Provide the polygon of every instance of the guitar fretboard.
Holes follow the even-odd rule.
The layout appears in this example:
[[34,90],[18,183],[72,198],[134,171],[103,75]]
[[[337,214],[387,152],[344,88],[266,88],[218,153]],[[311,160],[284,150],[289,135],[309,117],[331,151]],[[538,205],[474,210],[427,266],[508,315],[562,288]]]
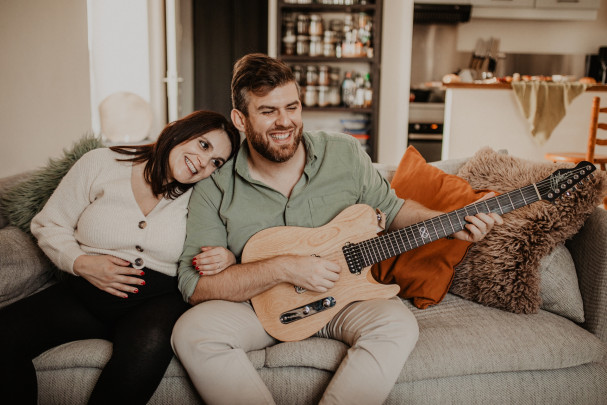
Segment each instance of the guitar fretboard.
[[366,267],[392,257],[416,248],[457,232],[463,230],[467,222],[464,218],[468,216],[473,216],[479,213],[495,213],[504,214],[537,201],[541,199],[535,184],[534,184],[482,201],[471,204],[462,208],[427,220],[387,234],[366,240],[357,244],[362,262],[362,267]]

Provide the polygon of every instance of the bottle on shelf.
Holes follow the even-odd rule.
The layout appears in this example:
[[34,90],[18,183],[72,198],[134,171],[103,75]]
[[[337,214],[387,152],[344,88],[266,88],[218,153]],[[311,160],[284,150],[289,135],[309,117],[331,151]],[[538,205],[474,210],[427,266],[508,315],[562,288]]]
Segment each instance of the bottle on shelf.
[[366,108],[370,108],[372,105],[373,97],[373,93],[372,84],[370,78],[370,73],[365,74],[364,93],[364,102],[363,107]]
[[347,107],[353,107],[355,103],[356,91],[356,84],[353,79],[351,71],[346,71],[344,79],[341,86],[342,92],[342,100],[343,104]]
[[364,77],[359,73],[357,73],[356,76],[355,80],[356,88],[355,94],[354,103],[353,107],[360,108],[364,107],[365,91],[365,87]]

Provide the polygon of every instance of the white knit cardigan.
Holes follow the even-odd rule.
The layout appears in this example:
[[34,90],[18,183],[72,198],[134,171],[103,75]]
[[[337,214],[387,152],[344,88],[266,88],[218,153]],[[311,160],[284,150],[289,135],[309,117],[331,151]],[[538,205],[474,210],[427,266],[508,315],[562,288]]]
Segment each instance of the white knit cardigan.
[[132,163],[115,160],[124,156],[103,147],[89,152],[79,159],[63,179],[41,212],[32,219],[31,232],[38,240],[39,245],[51,260],[62,270],[73,274],[73,264],[78,256],[86,254],[107,254],[129,261],[136,268],[148,268],[174,277],[185,238],[187,210],[191,189],[174,200],[163,198],[146,217],[142,213],[132,191],[131,182]]

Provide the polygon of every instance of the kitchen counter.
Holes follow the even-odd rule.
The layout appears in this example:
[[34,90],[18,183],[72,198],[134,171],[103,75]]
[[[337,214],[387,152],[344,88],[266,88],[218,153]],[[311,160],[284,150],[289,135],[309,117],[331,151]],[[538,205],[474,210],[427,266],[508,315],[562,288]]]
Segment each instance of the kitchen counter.
[[[512,86],[508,83],[451,83],[449,84],[444,84],[443,87],[447,89],[512,89]],[[598,84],[587,87],[586,91],[607,91],[607,85]]]
[[488,146],[496,150],[507,149],[510,154],[533,161],[544,161],[544,155],[548,152],[570,151],[585,152],[587,141],[591,101],[594,96],[601,96],[603,105],[607,105],[607,85],[594,85],[575,98],[567,108],[565,115],[544,144],[539,146],[531,134],[529,125],[523,115],[513,91],[502,91],[512,89],[508,83],[477,84],[471,83],[445,84],[446,91],[442,159],[466,157],[470,156],[480,148]]

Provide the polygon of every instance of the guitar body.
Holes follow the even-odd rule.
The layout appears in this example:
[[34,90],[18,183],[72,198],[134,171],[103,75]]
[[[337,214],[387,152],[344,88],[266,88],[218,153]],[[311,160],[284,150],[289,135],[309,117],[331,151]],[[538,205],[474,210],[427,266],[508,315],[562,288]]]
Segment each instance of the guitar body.
[[[399,292],[400,288],[397,284],[387,285],[377,283],[370,273],[370,267],[366,267],[358,274],[351,273],[342,252],[342,247],[348,243],[357,243],[377,236],[378,222],[376,211],[367,205],[357,204],[347,208],[326,225],[318,228],[308,228],[288,226],[269,228],[258,232],[249,239],[242,253],[242,262],[247,263],[287,254],[294,255],[318,256],[339,264],[341,268],[340,277],[332,289],[324,293],[318,293],[309,291],[297,292],[295,286],[287,283],[280,284],[252,298],[252,304],[260,321],[267,332],[276,339],[283,341],[294,341],[304,339],[314,334],[327,324],[339,311],[352,302],[380,298],[391,298]],[[295,309],[301,309],[314,303],[320,303],[329,297],[333,298],[332,307],[322,308],[313,314],[291,317],[288,322],[284,322],[284,313],[290,314]]]

